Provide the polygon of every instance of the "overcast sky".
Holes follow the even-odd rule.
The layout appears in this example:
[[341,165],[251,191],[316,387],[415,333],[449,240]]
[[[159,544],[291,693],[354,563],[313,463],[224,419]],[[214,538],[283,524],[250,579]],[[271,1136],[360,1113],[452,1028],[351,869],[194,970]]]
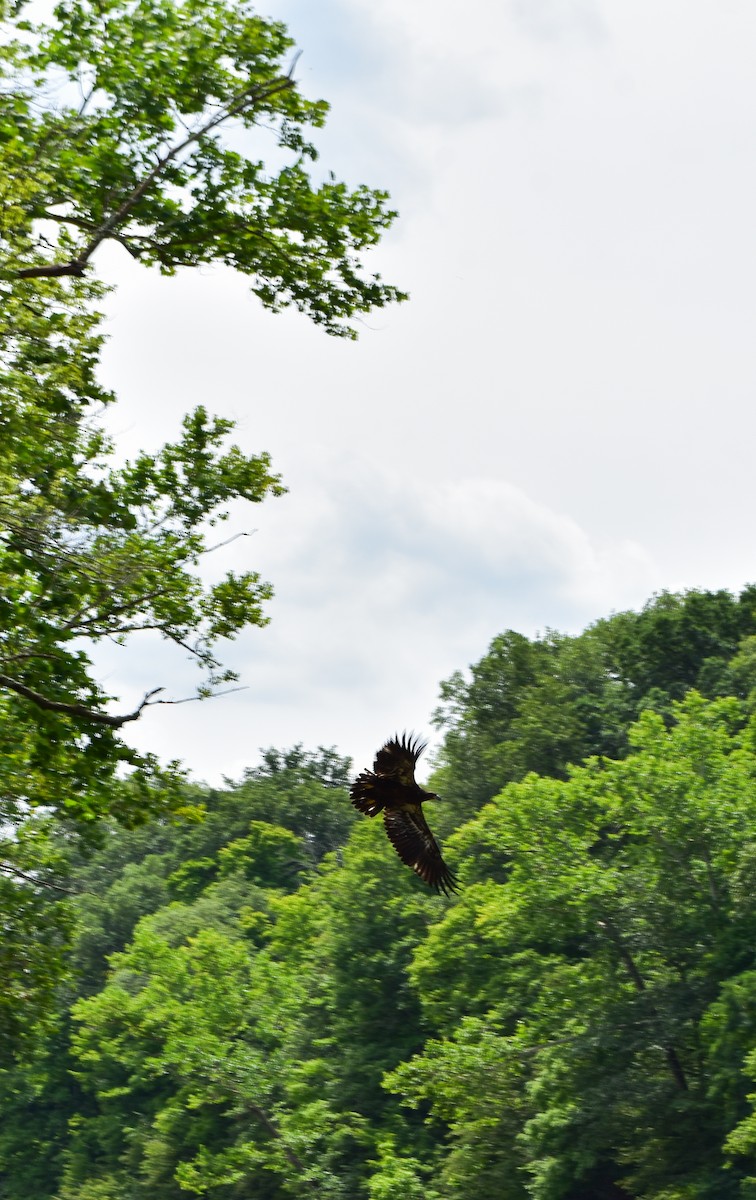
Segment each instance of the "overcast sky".
[[[739,587],[756,579],[755,363],[756,273],[756,4],[744,0],[469,0],[465,7],[442,0],[272,0],[259,11],[286,22],[303,53],[296,70],[304,91],[333,105],[328,125],[318,138],[322,165],[350,183],[388,188],[401,216],[368,265],[411,293],[410,301],[367,318],[355,345],[327,337],[298,314],[267,315],[230,271],[204,270],[164,280],[134,265],[115,247],[100,254],[100,271],[119,286],[109,302],[104,379],[122,398],[110,421],[125,454],[174,436],[182,414],[198,402],[237,421],[236,439],[248,451],[268,450],[291,492],[240,515],[234,528],[256,531],[217,555],[216,569],[257,569],[276,586],[267,629],[251,631],[227,649],[248,690],[206,703],[152,709],[128,734],[140,747],[183,760],[200,780],[239,776],[265,746],[334,746],[363,767],[384,738],[407,727],[428,735],[440,680],[482,657],[493,635],[511,627],[530,635],[549,626],[572,633],[613,610],[639,606],[657,589]],[[130,703],[157,684],[177,698],[192,690],[195,668],[150,642],[129,651],[109,649],[98,659],[102,682]]]

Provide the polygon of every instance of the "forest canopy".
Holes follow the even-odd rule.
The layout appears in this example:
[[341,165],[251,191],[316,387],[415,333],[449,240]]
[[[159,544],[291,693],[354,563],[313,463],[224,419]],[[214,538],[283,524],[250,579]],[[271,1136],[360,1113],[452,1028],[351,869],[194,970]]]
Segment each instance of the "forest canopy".
[[[750,1197],[756,1184],[756,962],[756,745],[753,588],[740,594],[698,592],[657,596],[639,613],[616,613],[576,636],[502,634],[470,672],[442,686],[444,735],[432,784],[441,795],[433,819],[446,822],[445,851],[463,886],[457,898],[436,897],[397,860],[380,829],[358,817],[347,798],[352,766],[334,750],[268,750],[242,779],[215,790],[184,784],[184,800],[203,816],[177,825],[162,817],[131,831],[112,824],[99,850],[68,849],[67,883],[77,894],[48,900],[69,912],[71,947],[54,1017],[1,1077],[0,1196],[48,1199],[254,1195],[266,1200],[315,1194],[348,1200],[472,1200],[482,1194],[542,1200]],[[555,694],[573,742],[534,742],[532,697]],[[470,739],[487,748],[491,797],[476,800],[464,784]],[[614,738],[612,755],[589,739]]]

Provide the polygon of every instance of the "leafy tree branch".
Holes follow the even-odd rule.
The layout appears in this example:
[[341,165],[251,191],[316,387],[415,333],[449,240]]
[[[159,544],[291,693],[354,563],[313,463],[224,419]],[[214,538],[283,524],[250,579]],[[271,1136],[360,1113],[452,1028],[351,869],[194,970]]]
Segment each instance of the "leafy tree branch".
[[[182,808],[183,772],[131,747],[122,736],[152,705],[184,702],[156,699],[167,679],[147,679],[143,700],[128,712],[99,683],[93,660],[98,643],[112,639],[130,649],[136,639],[154,636],[193,660],[203,672],[193,699],[210,697],[236,676],[222,662],[227,641],[267,623],[272,587],[245,561],[214,575],[205,567],[206,555],[239,536],[218,537],[217,527],[247,504],[258,504],[285,491],[267,456],[233,444],[231,423],[212,417],[203,405],[185,416],[177,437],[118,466],[102,417],[116,398],[100,382],[102,285],[95,276],[98,249],[109,238],[139,262],[167,274],[205,264],[222,264],[245,276],[262,305],[275,312],[293,306],[331,336],[353,338],[359,316],[405,297],[363,261],[395,219],[386,192],[364,185],[350,186],[318,167],[312,133],[325,123],[327,103],[304,97],[294,76],[294,46],[282,24],[259,16],[245,0],[61,0],[42,21],[20,0],[0,7],[0,769],[0,823],[6,832],[0,878],[4,916],[0,1026],[10,1055],[25,1033],[20,1011],[41,1022],[57,985],[69,920],[62,905],[51,915],[29,883],[41,861],[62,874],[77,837],[90,841],[104,816],[129,824]],[[53,853],[52,828],[67,852]]]
[[[117,236],[117,230],[130,216],[132,211],[155,181],[163,174],[171,162],[176,159],[191,145],[207,135],[223,123],[246,112],[257,104],[269,100],[282,90],[295,86],[291,74],[262,89],[251,86],[232,99],[224,111],[211,118],[200,128],[194,131],[159,158],[154,167],[110,215],[93,231],[90,240],[79,252],[76,258],[65,263],[17,269],[16,274],[18,278],[50,278],[70,275],[80,277],[95,251],[105,239]],[[43,212],[42,217],[76,225],[82,228],[90,228],[87,222],[74,217]],[[84,104],[77,115],[83,115]],[[120,241],[126,245],[126,239],[121,236]]]

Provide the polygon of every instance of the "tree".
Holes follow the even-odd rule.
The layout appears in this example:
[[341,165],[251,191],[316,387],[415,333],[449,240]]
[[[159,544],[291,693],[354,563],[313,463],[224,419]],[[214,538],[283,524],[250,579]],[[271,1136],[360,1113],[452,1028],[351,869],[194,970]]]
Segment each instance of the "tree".
[[[220,664],[215,646],[249,625],[264,625],[263,604],[272,591],[254,571],[231,573],[208,585],[198,571],[216,522],[223,519],[232,498],[255,502],[283,490],[265,455],[250,456],[224,444],[230,427],[199,409],[185,419],[182,437],[155,454],[144,453],[118,470],[108,463],[110,445],[92,418],[92,409],[103,399],[94,375],[98,339],[92,330],[95,318],[79,305],[81,284],[75,282],[66,303],[45,303],[62,283],[43,280],[33,302],[15,293],[0,317],[0,597],[0,812],[3,828],[0,844],[0,870],[26,894],[50,878],[50,868],[64,866],[66,838],[108,814],[129,822],[181,804],[176,766],[161,768],[154,756],[137,754],[122,738],[123,727],[140,717],[163,689],[154,685],[132,711],[113,712],[109,697],[97,683],[88,647],[108,637],[123,642],[147,632],[157,633],[194,658],[207,673],[197,695],[207,695],[234,676]],[[30,859],[22,833],[34,810],[56,815],[70,827],[68,835],[59,827],[57,855],[40,851]],[[17,944],[33,944],[38,930],[26,921],[18,926]],[[118,778],[124,767],[132,772],[128,783]],[[48,322],[53,332],[45,343],[41,337]]]
[[[322,874],[289,895],[270,887],[271,878],[291,879],[280,850],[289,858],[297,840],[287,831],[253,820],[250,839],[235,840],[218,853],[221,872],[236,873],[238,908],[209,908],[228,879],[210,885],[192,906],[173,904],[139,922],[131,945],[113,958],[105,988],[74,1005],[74,1073],[88,1098],[74,1122],[62,1197],[73,1196],[96,1180],[152,1197],[224,1193],[223,1188],[251,1189],[262,1198],[315,1195],[350,1200],[361,1194],[375,1140],[367,1122],[379,1129],[384,1112],[397,1105],[380,1087],[382,1071],[419,1045],[416,1001],[406,990],[406,965],[415,930],[421,929],[429,901],[423,893],[384,905],[364,902],[400,871],[370,827],[359,828],[342,869],[331,862]],[[380,1156],[383,1193],[399,1167]],[[260,925],[250,907],[266,903],[269,919],[257,945]]]
[[[404,296],[362,269],[361,256],[394,220],[385,193],[312,175],[316,154],[308,133],[323,124],[328,105],[302,97],[295,80],[291,41],[283,26],[227,0],[73,0],[60,3],[47,23],[23,20],[24,0],[1,8],[6,20],[0,45],[0,817],[0,873],[18,890],[18,928],[8,945],[34,942],[32,893],[55,877],[67,856],[21,851],[25,824],[35,810],[64,819],[70,832],[56,835],[60,846],[107,814],[130,823],[181,804],[180,772],[128,747],[122,732],[152,704],[171,702],[163,679],[146,681],[143,700],[124,712],[95,680],[90,648],[105,638],[127,643],[137,636],[159,636],[196,660],[205,673],[196,695],[204,698],[236,677],[222,666],[218,647],[247,627],[264,625],[271,588],[255,571],[230,572],[214,581],[204,564],[234,501],[260,502],[285,490],[266,454],[250,454],[229,443],[231,425],[200,408],[185,417],[179,438],[116,469],[100,417],[114,398],[98,384],[100,283],[91,275],[98,248],[111,239],[137,260],[167,273],[209,262],[223,263],[246,275],[262,304],[275,311],[292,304],[332,336],[353,337],[351,317]],[[38,996],[54,984],[53,951],[37,971]],[[20,958],[9,970],[27,970]]]
[[[302,970],[300,958],[270,951],[278,916],[303,882],[314,879],[316,837],[325,833],[336,849],[336,822],[344,815],[342,843],[355,819],[344,785],[349,764],[329,749],[308,753],[298,746],[286,751],[265,750],[260,766],[246,772],[244,783],[221,790],[184,786],[184,804],[201,809],[202,819],[173,823],[162,817],[133,829],[105,822],[100,846],[74,854],[67,886],[77,891],[66,984],[56,992],[55,1014],[44,1042],[27,1050],[16,1070],[0,1072],[0,1194],[3,1198],[59,1196],[65,1167],[70,1195],[127,1191],[144,1166],[146,1195],[174,1194],[179,1186],[171,1176],[181,1163],[188,1179],[218,1182],[232,1167],[226,1152],[256,1139],[261,1158],[257,1166],[240,1152],[234,1169],[260,1189],[278,1175],[290,1172],[293,1194],[300,1185],[300,1173],[280,1150],[281,1137],[297,1159],[329,1189],[325,1164],[349,1134],[350,1121],[319,1103],[312,1062],[301,1063],[303,1014],[321,984],[322,955],[312,973]],[[137,998],[131,1008],[113,1000],[126,977],[133,997],[142,989],[148,1010],[164,992],[165,1054],[170,1053],[170,1030],[187,1007],[195,1034],[192,1062],[162,1061],[174,1088],[153,1087],[153,1076],[143,1079],[139,1096],[150,1119],[133,1126],[131,1105],[138,1088],[110,1096],[103,1076],[128,1046],[135,1055],[150,1036]],[[180,965],[195,961],[189,948],[211,933],[206,957],[216,974],[224,962],[229,967],[211,994]],[[101,1069],[78,1057],[77,1026],[70,1013],[77,999],[98,1002],[86,1006],[88,1046],[99,1045]],[[248,1037],[226,1039],[215,1009],[219,1004],[247,1008]],[[318,907],[317,895],[297,909],[298,953],[311,956],[312,925],[301,914]],[[265,1054],[278,1056],[265,1081],[254,1068],[256,1030],[264,1037]],[[236,962],[248,963],[254,991],[241,984]],[[237,1073],[223,1073],[218,1061],[232,1051]],[[185,1135],[165,1112],[181,1113],[186,1104]],[[154,1174],[156,1145],[162,1146],[163,1176]],[[39,890],[48,915],[56,892]],[[124,1176],[120,1159],[128,1143],[129,1168]],[[131,1126],[131,1136],[116,1139],[116,1129]],[[138,977],[122,967],[139,961]],[[265,1119],[281,1132],[273,1142]],[[117,1027],[120,1046],[108,1046]],[[30,1137],[36,1146],[32,1160],[28,1153]],[[225,1102],[229,1113],[222,1118],[218,1106]],[[191,1097],[206,1097],[198,1108]],[[200,1037],[202,1020],[210,1032]]]
[[[248,3],[230,4],[225,0],[140,0],[135,4],[61,0],[50,24],[16,23],[16,38],[2,49],[7,81],[0,108],[3,136],[3,221],[0,231],[1,275],[8,281],[84,277],[100,244],[113,238],[136,259],[170,273],[183,266],[222,261],[251,278],[254,293],[273,310],[293,304],[332,334],[354,337],[349,317],[404,297],[396,288],[362,274],[359,257],[394,219],[385,193],[361,186],[351,191],[330,174],[315,187],[307,168],[317,157],[306,131],[323,125],[328,105],[302,97],[294,80],[293,44],[283,25],[258,17]],[[258,159],[261,128],[288,160],[278,171]],[[237,140],[241,150],[224,145],[221,134],[229,126],[249,132]]]
[[313,864],[321,861],[325,854],[336,850],[344,844],[351,826],[358,819],[355,810],[345,802],[351,768],[351,759],[341,757],[332,749],[319,748],[315,753],[307,753],[300,744],[284,752],[269,748],[263,751],[260,765],[246,770],[242,779],[232,788],[239,801],[245,800],[262,819],[285,827],[303,839],[304,847]]
[[756,1071],[756,792],[756,722],[736,697],[707,701],[692,691],[665,717],[647,711],[628,733],[629,754],[619,760],[593,759],[559,779],[533,775],[509,785],[446,843],[464,887],[455,899],[435,897],[388,852],[380,829],[361,821],[344,831],[342,846],[315,862],[306,849],[307,832],[320,827],[323,801],[350,809],[334,752],[273,752],[235,788],[205,796],[206,820],[171,831],[164,819],[134,831],[111,826],[107,844],[73,873],[88,889],[79,898],[74,961],[94,976],[109,952],[107,973],[70,982],[46,1046],[0,1080],[0,1192],[7,1200],[112,1196],[259,1195],[264,1200],[315,1194],[335,1200],[394,1200],[401,1195],[474,1200],[482,1193],[534,1200],[738,1200],[752,1194],[756,1137],[751,1080]]
[[509,786],[449,841],[461,858],[462,899],[417,947],[411,972],[433,1035],[421,1055],[398,1066],[385,1083],[414,1106],[430,1105],[430,1120],[450,1145],[440,1175],[449,1195],[473,1198],[485,1178],[487,1192],[547,1200],[615,1200],[636,1195],[652,1200],[739,1195],[743,1163],[728,1164],[727,1143],[733,1156],[753,1154],[753,1122],[746,1109],[747,1075],[754,1072],[753,940],[756,935],[754,806],[754,731],[734,698],[708,702],[692,691],[674,707],[670,729],[659,714],[646,712],[630,732],[630,754],[620,761],[591,760],[563,781],[532,776]]
[[528,771],[566,779],[569,766],[595,754],[614,758],[628,753],[627,729],[643,710],[653,709],[670,721],[674,703],[693,687],[709,698],[733,694],[746,699],[753,688],[754,675],[752,638],[756,629],[756,594],[750,585],[736,598],[726,591],[712,592],[693,590],[679,595],[665,592],[653,597],[640,612],[622,612],[601,620],[574,637],[550,631],[532,641],[511,629],[496,637],[482,659],[471,667],[469,679],[459,671],[441,685],[441,702],[433,722],[445,731],[438,772],[431,785],[448,800],[456,817],[468,818],[507,783],[524,778]]
[[[208,688],[230,679],[215,657],[215,643],[265,619],[262,606],[272,591],[254,572],[227,576],[208,589],[197,574],[200,560],[209,550],[208,529],[225,518],[231,500],[259,501],[284,490],[266,455],[249,456],[224,444],[232,426],[200,409],[186,417],[181,439],[116,471],[108,463],[112,448],[97,422],[97,411],[113,400],[96,382],[100,340],[94,306],[103,289],[88,276],[94,254],[106,238],[115,239],[139,260],[168,272],[207,261],[226,262],[251,277],[253,289],[270,308],[294,303],[330,333],[352,336],[348,316],[399,297],[397,290],[360,276],[359,255],[393,219],[384,194],[328,181],[314,188],[305,167],[316,155],[304,132],[323,123],[327,105],[303,99],[283,61],[293,46],[281,25],[258,18],[248,6],[205,0],[185,4],[146,0],[138,5],[61,3],[48,26],[16,21],[16,37],[0,49],[6,84],[0,96],[2,218],[0,222],[0,366],[3,390],[0,412],[0,538],[0,686],[5,716],[25,733],[29,754],[2,757],[24,783],[4,790],[82,815],[84,782],[89,816],[109,807],[106,798],[92,794],[92,771],[71,789],[76,770],[94,757],[106,777],[126,753],[116,733],[158,699],[155,688],[134,711],[114,715],[92,679],[86,644],[154,630],[194,656],[209,672]],[[277,171],[222,142],[221,133],[231,123],[246,131],[248,149],[261,125],[290,162]],[[59,800],[40,746],[73,745],[75,759],[60,776],[68,801]]]

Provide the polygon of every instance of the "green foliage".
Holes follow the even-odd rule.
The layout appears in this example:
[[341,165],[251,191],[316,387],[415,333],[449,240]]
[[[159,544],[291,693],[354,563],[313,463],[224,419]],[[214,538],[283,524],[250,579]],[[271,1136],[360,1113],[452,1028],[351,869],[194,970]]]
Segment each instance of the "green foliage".
[[[207,1137],[220,1147],[227,1146],[235,1079],[267,1072],[261,1049],[247,1044],[250,1018],[251,962],[243,943],[208,929],[175,949],[145,928],[139,931],[130,950],[114,959],[113,981],[98,996],[79,1002],[73,1012],[80,1025],[74,1041],[79,1077],[98,1102],[98,1115],[78,1121],[67,1170],[67,1186],[79,1185],[81,1164],[89,1162],[90,1147],[96,1146],[99,1169],[117,1179],[125,1166],[124,1182],[132,1178],[139,1195],[170,1195],[179,1161],[186,1179],[203,1172],[208,1185],[227,1170],[226,1155],[214,1153],[212,1165],[201,1153]],[[122,1115],[124,1103],[137,1117],[124,1126]]]
[[[417,881],[410,904],[401,893],[402,867],[386,854],[381,831],[361,822],[343,852],[343,864],[327,859],[315,877],[300,836],[259,817],[288,814],[297,828],[315,829],[328,803],[337,812],[352,813],[344,787],[347,764],[329,752],[307,755],[298,747],[284,756],[267,751],[262,764],[231,791],[207,796],[207,817],[164,838],[118,832],[82,870],[81,879],[99,879],[101,896],[82,895],[79,939],[87,976],[95,965],[93,931],[106,935],[110,913],[116,943],[131,941],[110,959],[110,969],[75,1007],[74,1073],[85,1096],[72,1120],[61,1197],[93,1184],[151,1198],[251,1187],[260,1197],[308,1194],[308,1189],[336,1200],[354,1200],[375,1168],[375,1195],[388,1195],[411,1176],[428,1179],[415,1151],[428,1143],[421,1125],[403,1120],[395,1100],[380,1086],[384,1072],[422,1046],[418,1004],[407,975],[412,953],[438,906]],[[184,903],[164,903],[178,882],[188,890]],[[116,844],[132,856],[132,863],[117,862]],[[220,827],[226,830],[225,844],[216,845]],[[143,911],[131,934],[124,929]],[[150,894],[159,908],[149,913]]]
[[[437,1200],[476,1200],[482,1194],[537,1200],[739,1200],[756,1179],[751,1077],[756,1074],[756,730],[745,703],[733,697],[708,701],[691,691],[666,719],[649,710],[628,732],[625,758],[590,760],[561,779],[532,775],[507,787],[446,842],[464,885],[458,899],[433,896],[388,853],[382,829],[369,821],[346,822],[340,844],[316,863],[305,851],[307,831],[318,830],[326,809],[349,813],[345,763],[330,752],[265,752],[262,764],[224,792],[187,792],[188,806],[205,805],[205,819],[127,832],[114,826],[98,852],[75,867],[74,880],[83,883],[74,955],[86,974],[67,1014],[2,1082],[0,1111],[13,1111],[0,1136],[0,1196],[67,1199],[78,1195],[165,1198],[254,1194],[264,1200],[316,1194],[335,1200],[382,1200],[423,1195]],[[25,1150],[32,1129],[39,1149],[35,1166]]]
[[295,881],[297,873],[304,867],[302,842],[287,829],[259,821],[251,821],[249,835],[230,843],[219,851],[220,871],[221,876],[238,873],[261,886],[273,887],[284,878]]
[[59,902],[63,894],[56,889],[37,885],[37,879],[54,876],[62,856],[51,844],[48,835],[49,821],[37,819],[29,820],[13,840],[9,831],[0,843],[4,860],[0,866],[0,910],[4,919],[0,946],[0,1040],[7,1046],[22,1046],[27,1054],[52,1018],[50,1008],[69,944],[72,914]]
[[691,591],[681,595],[662,593],[651,600],[640,613],[626,612],[601,620],[575,637],[550,632],[533,641],[511,630],[495,638],[485,656],[471,668],[469,680],[459,671],[441,685],[441,702],[433,721],[446,731],[433,786],[447,800],[456,822],[471,816],[507,782],[521,780],[529,771],[565,779],[570,765],[593,755],[617,757],[627,752],[627,727],[645,710],[652,709],[671,720],[672,704],[693,687],[709,698],[731,694],[746,699],[756,687],[753,638],[756,634],[756,589],[748,586],[737,599],[726,592]]
[[[326,804],[350,812],[346,791],[337,784],[346,778],[349,764],[329,750],[308,754],[298,747],[282,756],[268,750],[260,769],[248,772],[244,783],[221,793],[188,788],[182,798],[192,813],[202,804],[203,818],[176,824],[166,820],[130,831],[111,825],[98,850],[74,863],[72,883],[84,887],[76,902],[78,917],[73,953],[81,999],[74,1009],[84,1020],[73,1029],[74,1060],[68,1058],[66,1004],[61,1013],[63,1033],[54,1032],[0,1087],[0,1105],[13,1111],[0,1136],[0,1196],[80,1194],[170,1196],[211,1191],[254,1179],[259,1196],[278,1197],[311,1185],[292,1182],[312,1173],[324,1195],[347,1196],[326,1164],[341,1144],[360,1139],[358,1116],[335,1117],[319,1096],[316,1078],[320,1065],[297,1059],[303,1011],[314,981],[270,949],[282,898],[300,883],[301,868],[312,869],[300,835],[259,818],[283,811],[285,790],[270,763],[286,764],[293,820],[305,827],[308,796],[317,822]],[[35,1164],[28,1161],[29,1128],[37,1137]],[[184,885],[183,902],[170,901],[178,880]]]
[[[275,890],[287,891],[298,884],[300,870],[312,864],[306,838],[328,814],[331,834],[341,823],[343,842],[355,817],[340,781],[347,778],[349,762],[324,749],[310,754],[297,747],[279,756],[288,763],[285,778],[270,770],[270,762],[279,760],[275,751],[267,750],[259,767],[247,772],[243,781],[223,791],[183,787],[180,800],[193,819],[178,823],[165,820],[129,832],[111,827],[96,852],[79,858],[74,875],[83,890],[76,903],[78,926],[72,961],[85,991],[98,989],[103,982],[107,956],[126,948],[141,917],[155,913],[171,901],[180,901],[186,911],[202,912],[202,920],[209,922],[212,908],[221,927],[240,919],[239,908],[255,890],[255,880]],[[246,879],[238,898],[229,875],[240,874]]]
[[[0,225],[0,279],[82,277],[101,242],[114,238],[136,259],[170,274],[180,267],[221,261],[250,278],[252,289],[265,306],[276,311],[292,304],[331,334],[354,337],[349,317],[404,297],[401,291],[361,271],[360,254],[375,243],[394,218],[385,193],[361,186],[351,190],[331,174],[314,184],[309,167],[317,157],[308,132],[324,123],[328,105],[302,97],[293,76],[292,42],[282,24],[259,17],[248,3],[230,4],[225,0],[140,0],[135,4],[61,0],[48,24],[18,24],[16,40],[3,53],[8,87],[0,98],[4,222]],[[276,170],[263,160],[265,129],[270,160],[283,163]],[[223,141],[229,125],[236,136]]]
[[68,1119],[81,1108],[83,1097],[71,1071],[72,1064],[66,1027],[67,1015],[59,999],[60,1010],[55,1028],[49,1029],[47,1039],[31,1048],[27,1044],[25,1060],[11,1069],[0,1072],[0,1195],[4,1198],[45,1197],[55,1190],[63,1168],[63,1154],[69,1139]]
[[[40,891],[63,877],[77,837],[96,838],[98,822],[110,817],[129,825],[182,808],[183,780],[179,767],[133,751],[122,732],[154,703],[171,703],[170,678],[145,681],[145,697],[132,711],[121,712],[96,677],[91,658],[98,642],[161,638],[197,662],[203,673],[194,698],[203,699],[236,677],[221,662],[221,645],[251,626],[265,626],[272,589],[255,571],[230,571],[213,579],[206,561],[234,502],[258,503],[285,491],[266,453],[250,454],[230,442],[232,425],[200,407],[185,416],[178,437],[161,448],[147,448],[119,467],[100,417],[115,398],[99,383],[99,306],[105,290],[90,273],[100,245],[111,239],[137,260],[165,272],[219,262],[244,274],[263,305],[275,311],[293,305],[331,335],[354,337],[351,318],[404,296],[363,269],[362,257],[394,220],[385,193],[313,173],[316,154],[309,135],[324,123],[327,104],[302,97],[293,75],[292,43],[282,24],[262,18],[249,5],[218,0],[61,1],[42,22],[24,19],[24,3],[3,6],[0,45],[0,797],[0,872],[6,915],[0,1030],[6,1054],[46,1011],[58,979],[68,917]],[[143,911],[135,904],[103,913],[77,951],[82,959],[100,955]],[[37,821],[34,844],[25,831],[36,811],[68,823],[51,850]],[[303,853],[317,862],[342,826],[323,820]]]
[[375,1169],[369,1180],[368,1191],[369,1200],[436,1200],[438,1193],[429,1187],[426,1176],[428,1172],[416,1158],[397,1156],[394,1139],[388,1137],[378,1145],[378,1157],[374,1164]]
[[342,793],[349,785],[350,761],[341,757],[332,749],[320,748],[316,753],[308,753],[298,745],[283,753],[270,748],[263,751],[260,765],[246,771],[242,780],[234,786],[240,797],[247,798],[265,820],[285,827],[302,839],[303,849],[313,864],[320,862],[325,855],[343,844],[356,817],[354,809],[335,802],[334,790]]
[[[723,1143],[744,1105],[743,1061],[753,1046],[746,976],[738,973],[752,961],[756,919],[753,881],[756,759],[752,735],[734,698],[708,703],[694,692],[675,708],[672,728],[650,712],[630,731],[631,752],[623,761],[592,761],[562,781],[533,777],[509,786],[451,841],[460,856],[462,880],[479,877],[478,860],[499,859],[499,883],[471,883],[463,898],[417,949],[412,974],[430,1020],[440,1033],[419,1057],[400,1066],[386,1082],[413,1104],[430,1103],[432,1117],[448,1127],[452,1141],[442,1175],[451,1196],[470,1196],[484,1177],[488,1194],[530,1195],[540,1200],[608,1194],[650,1197],[735,1195],[740,1174],[728,1164]],[[742,1125],[727,1144],[742,1153],[751,1147]]]

